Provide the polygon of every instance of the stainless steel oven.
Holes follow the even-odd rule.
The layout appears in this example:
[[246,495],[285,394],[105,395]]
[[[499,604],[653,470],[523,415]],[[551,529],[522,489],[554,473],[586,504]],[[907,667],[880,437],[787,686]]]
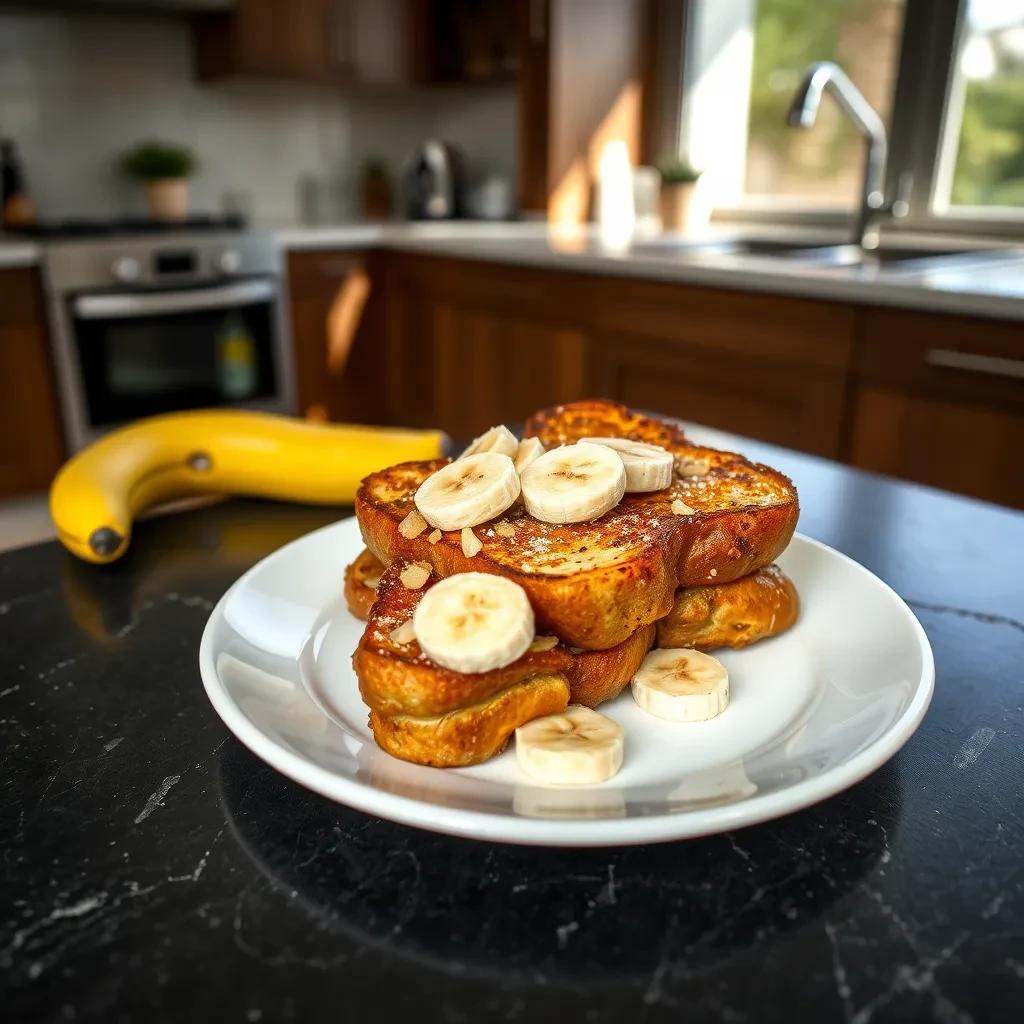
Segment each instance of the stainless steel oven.
[[272,237],[254,231],[205,235],[182,234],[53,243],[44,249],[44,280],[66,433],[70,448],[76,449],[120,423],[155,414],[196,408],[237,407],[286,412],[294,411],[293,370],[283,305],[283,260]]

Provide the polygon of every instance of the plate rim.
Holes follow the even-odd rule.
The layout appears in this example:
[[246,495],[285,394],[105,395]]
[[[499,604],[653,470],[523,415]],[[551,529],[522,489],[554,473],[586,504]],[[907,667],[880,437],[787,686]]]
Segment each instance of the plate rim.
[[[895,598],[909,622],[921,655],[922,671],[907,707],[885,732],[847,762],[781,789],[728,804],[701,808],[699,814],[684,812],[615,819],[535,819],[448,806],[389,792],[364,781],[333,772],[276,743],[246,716],[220,681],[212,650],[214,632],[230,596],[270,559],[282,558],[289,549],[327,531],[342,528],[356,519],[352,515],[298,537],[262,558],[232,584],[212,609],[204,628],[199,651],[200,674],[209,701],[230,732],[259,759],[300,785],[324,797],[367,814],[437,833],[510,844],[555,847],[603,847],[674,841],[711,835],[757,824],[799,811],[850,788],[889,761],[913,735],[927,712],[934,693],[935,673],[934,654],[924,629],[907,602],[882,579],[854,559],[827,544],[797,532],[793,539],[821,550],[852,565]],[[424,766],[423,771],[445,771]]]

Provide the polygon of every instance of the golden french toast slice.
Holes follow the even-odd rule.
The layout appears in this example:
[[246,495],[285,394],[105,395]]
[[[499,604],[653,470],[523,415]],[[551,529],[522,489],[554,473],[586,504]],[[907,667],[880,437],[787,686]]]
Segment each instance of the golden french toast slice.
[[525,422],[524,437],[539,437],[547,449],[571,443],[586,437],[619,437],[660,446],[670,451],[690,445],[680,425],[672,422],[637,413],[622,404],[600,399],[588,399],[540,410]]
[[503,690],[475,705],[454,710],[441,716],[419,717],[404,715],[385,716],[371,708],[369,716],[370,728],[378,745],[391,755],[410,762],[439,768],[464,767],[483,762],[502,752],[514,730],[528,721],[565,710],[568,703],[568,688],[564,677],[558,674],[539,674]]
[[[402,573],[411,564],[400,559],[381,573],[367,625],[352,660],[363,699],[370,709],[370,726],[380,747],[403,759],[436,766],[475,764],[501,751],[512,731],[523,722],[565,709],[569,701],[594,706],[619,694],[631,679],[654,641],[654,625],[645,626],[617,647],[603,651],[573,651],[553,637],[541,638],[537,646],[509,665],[486,672],[466,673],[445,668],[428,659],[413,636],[402,631],[422,597],[440,577],[431,573],[421,587],[407,587],[402,581]],[[356,560],[366,569],[374,565],[366,556]]]
[[482,549],[467,556],[460,533],[425,530],[414,537],[405,535],[399,526],[414,507],[413,497],[420,484],[448,460],[405,463],[366,477],[356,497],[356,512],[367,548],[385,565],[400,557],[427,562],[440,576],[469,571],[497,573],[521,585],[529,596],[539,627],[582,649],[605,649],[624,641],[639,628],[668,615],[679,587],[734,581],[772,562],[790,541],[800,511],[793,482],[774,469],[750,462],[737,454],[689,445],[677,427],[636,415],[614,403],[591,401],[558,407],[531,418],[528,428],[551,443],[571,442],[582,436],[613,436],[624,427],[630,437],[662,444],[676,455],[677,473],[671,487],[655,493],[626,495],[616,507],[593,522],[558,525],[535,520],[520,509],[474,529]]
[[654,640],[654,625],[643,627],[615,648],[599,651],[574,650],[550,635],[540,635],[535,647],[507,666],[485,672],[469,673],[448,669],[434,663],[425,655],[414,638],[396,632],[411,619],[421,598],[441,578],[432,572],[422,587],[410,588],[401,583],[401,573],[410,563],[400,559],[382,572],[365,630],[353,658],[363,701],[384,715],[438,716],[474,704],[537,674],[561,674],[567,679],[573,702],[594,706],[619,694],[635,673]]
[[344,579],[344,594],[349,611],[357,618],[363,621],[367,620],[376,597],[377,588],[385,566],[365,548],[350,565],[346,567]]
[[[658,648],[691,647],[705,651],[726,647],[740,649],[758,641],[779,635],[794,625],[799,613],[799,598],[793,581],[774,563],[738,580],[720,584],[683,588],[676,592],[672,610],[656,624],[656,639]],[[345,596],[350,613],[366,622],[376,597],[376,587],[385,567],[365,548],[345,570]],[[581,697],[574,691],[573,701],[593,706],[597,703]],[[593,655],[611,652],[588,652]]]
[[739,580],[720,584],[679,589],[671,612],[657,623],[657,646],[662,647],[691,647],[705,651],[723,647],[741,648],[784,632],[794,624],[799,613],[799,599],[794,584],[777,565],[771,564]]

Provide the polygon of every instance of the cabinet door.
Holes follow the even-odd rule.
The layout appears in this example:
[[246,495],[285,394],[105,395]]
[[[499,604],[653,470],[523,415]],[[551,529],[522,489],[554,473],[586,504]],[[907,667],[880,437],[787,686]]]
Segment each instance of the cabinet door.
[[373,254],[316,251],[298,252],[289,254],[289,289],[292,335],[299,414],[306,417],[353,422],[387,423],[382,383],[385,373],[380,312],[382,279],[375,271]]
[[239,0],[229,14],[219,12],[195,15],[192,20],[197,52],[197,68],[200,79],[211,80],[239,74],[315,80],[329,78],[346,55],[338,56],[339,25],[338,0]]
[[433,395],[440,425],[455,439],[469,439],[496,423],[520,424],[530,414],[543,407],[585,397],[584,371],[586,343],[583,331],[522,319],[440,301],[432,309],[430,327],[434,345],[436,387]]
[[389,409],[396,422],[442,427],[458,440],[466,439],[497,423],[517,424],[540,407],[585,396],[588,353],[585,322],[572,275],[554,274],[522,267],[406,254],[388,254],[387,387]]
[[853,314],[842,307],[819,302],[673,285],[617,281],[594,294],[595,317],[602,328],[594,336],[591,392],[637,407],[832,458],[840,456],[847,369],[852,342]]
[[201,13],[192,17],[199,78],[211,80],[239,74],[320,81],[339,81],[390,85],[408,83],[414,79],[414,21],[412,15],[417,6],[406,0],[238,0],[230,13]]
[[855,466],[1024,509],[1024,416],[1003,409],[948,399],[930,398],[882,388],[865,387],[858,390],[855,402],[850,460]]
[[4,412],[4,428],[0,433],[0,498],[47,488],[64,458],[64,444],[37,271],[30,269],[0,269],[0,399]]
[[857,359],[849,458],[854,465],[993,501],[1024,507],[1024,336],[1021,323],[889,310],[864,310]]

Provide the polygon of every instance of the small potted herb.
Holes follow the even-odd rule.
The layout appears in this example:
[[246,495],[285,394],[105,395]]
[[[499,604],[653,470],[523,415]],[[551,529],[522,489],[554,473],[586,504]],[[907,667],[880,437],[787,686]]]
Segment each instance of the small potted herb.
[[660,205],[663,230],[683,230],[697,226],[695,222],[695,205],[694,200],[697,183],[701,173],[686,161],[673,157],[656,164],[661,176]]
[[121,157],[121,168],[125,174],[145,185],[150,216],[155,220],[168,221],[184,220],[187,216],[189,204],[188,187],[188,177],[196,170],[197,160],[189,148],[172,143],[157,141],[145,141],[138,144]]

